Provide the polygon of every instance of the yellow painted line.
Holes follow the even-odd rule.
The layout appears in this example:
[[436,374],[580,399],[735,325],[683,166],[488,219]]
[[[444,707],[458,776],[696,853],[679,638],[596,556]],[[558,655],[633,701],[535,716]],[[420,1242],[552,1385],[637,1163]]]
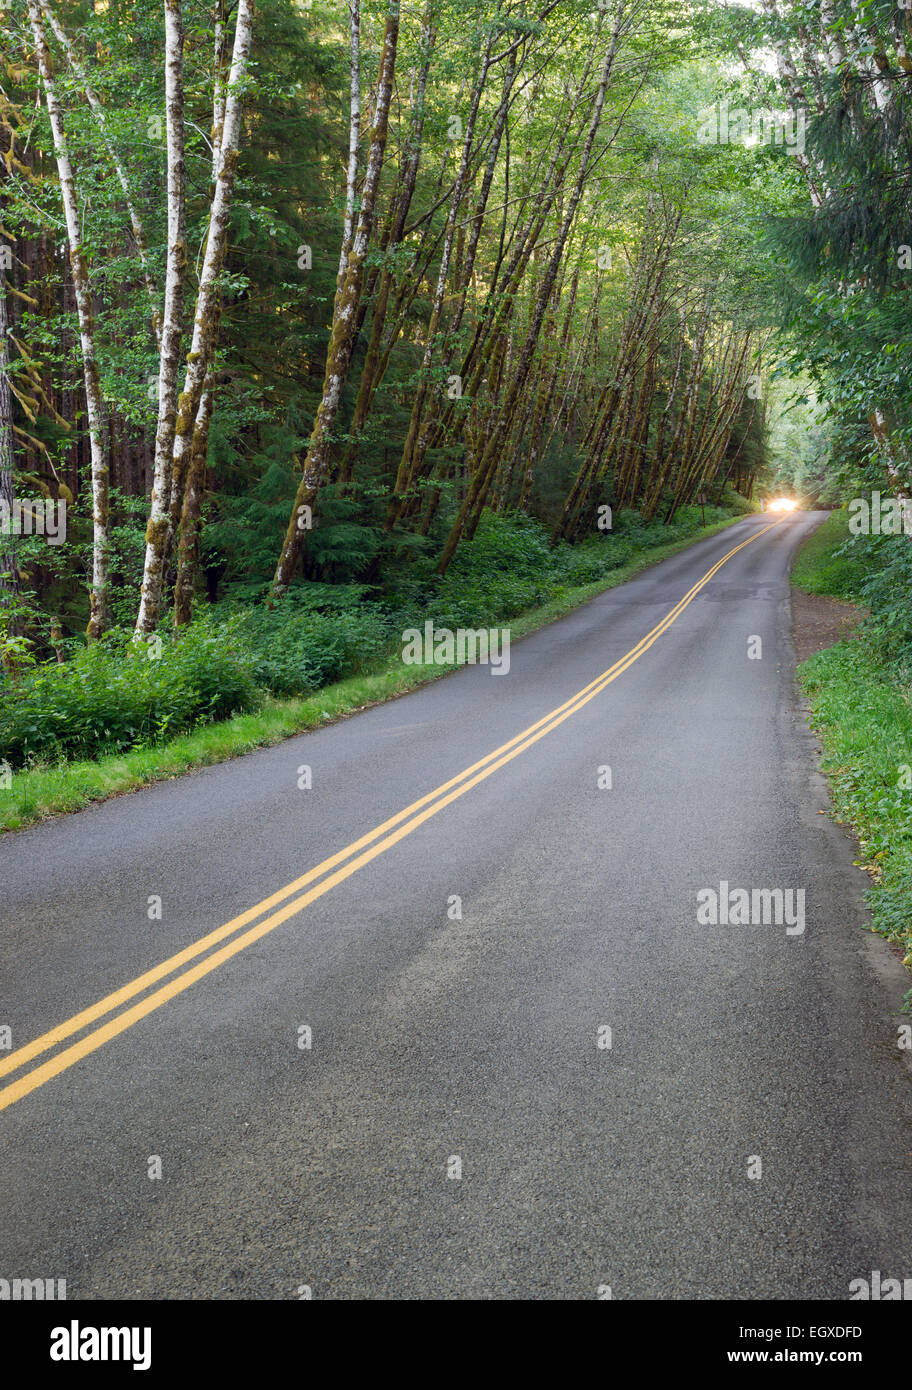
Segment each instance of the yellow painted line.
[[[596,696],[629,667],[667,630],[706,584],[731,557],[778,524],[780,520],[756,532],[717,561],[653,629],[611,667],[560,706],[484,758],[321,863],[290,884],[109,995],[0,1061],[0,1076],[11,1072],[104,1016],[209,949],[332,869],[328,877],[258,924],[113,1019],[0,1090],[0,1111],[8,1107],[82,1059],[288,920],[418,828],[422,824],[552,731]],[[386,838],[371,844],[387,831]]]
[[702,586],[730,556],[772,527],[767,527],[729,552],[698,581],[660,623],[614,665],[554,710],[473,765],[413,803],[339,852],[328,858],[288,885],[63,1023],[0,1060],[0,1076],[10,1073],[120,1006],[222,941],[370,844],[379,837],[529,736],[596,687],[607,677],[669,624]]

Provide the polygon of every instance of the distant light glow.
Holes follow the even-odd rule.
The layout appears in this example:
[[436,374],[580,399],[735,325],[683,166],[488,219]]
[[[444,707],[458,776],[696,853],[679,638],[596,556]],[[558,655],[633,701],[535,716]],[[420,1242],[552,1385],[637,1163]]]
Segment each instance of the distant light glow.
[[793,511],[797,506],[797,502],[791,498],[780,497],[770,501],[768,505],[768,510],[773,511]]

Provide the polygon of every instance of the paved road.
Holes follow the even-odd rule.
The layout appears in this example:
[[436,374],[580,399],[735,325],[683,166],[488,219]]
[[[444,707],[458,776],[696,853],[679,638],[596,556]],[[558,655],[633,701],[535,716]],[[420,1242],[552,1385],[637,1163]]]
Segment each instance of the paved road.
[[[896,1038],[896,1011],[908,980],[884,943],[861,930],[863,880],[848,837],[823,814],[827,796],[794,694],[787,572],[798,542],[820,518],[805,513],[759,535],[772,518],[753,517],[665,562],[515,646],[508,676],[475,666],[341,724],[0,840],[2,963],[0,1014],[19,1049],[253,907],[219,942],[121,997],[2,1078],[0,1125],[0,1277],[66,1277],[70,1298],[269,1298],[426,1297],[592,1298],[607,1284],[616,1298],[846,1297],[853,1277],[912,1277],[912,1083]],[[354,871],[354,841],[477,763],[580,692],[640,642],[724,553],[748,539],[631,666],[538,739],[415,825],[446,791],[369,843]],[[698,892],[733,887],[806,890],[805,927],[698,923]],[[263,901],[341,851],[341,860],[272,908]],[[263,921],[271,928],[203,974],[207,960]],[[147,999],[148,1011],[128,1027],[117,1021]],[[312,789],[297,788],[300,765],[312,767]],[[762,659],[747,658],[753,637],[762,638]]]

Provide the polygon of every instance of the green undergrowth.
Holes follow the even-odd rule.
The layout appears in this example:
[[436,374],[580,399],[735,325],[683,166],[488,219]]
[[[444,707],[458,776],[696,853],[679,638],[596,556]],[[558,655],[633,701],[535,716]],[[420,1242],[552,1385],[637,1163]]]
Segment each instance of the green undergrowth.
[[453,666],[403,664],[402,631],[432,619],[438,627],[486,627],[508,623],[512,641],[553,621],[647,567],[739,521],[728,508],[707,508],[707,525],[702,526],[699,507],[683,511],[672,527],[644,526],[632,517],[619,532],[579,546],[551,548],[537,523],[487,516],[474,542],[458,556],[444,583],[434,585],[418,571],[409,590],[370,602],[357,586],[303,585],[276,609],[227,602],[207,611],[177,643],[163,632],[160,651],[136,649],[123,632],[94,647],[77,649],[66,662],[23,671],[0,699],[0,831],[17,829],[45,816],[64,812],[269,745],[395,697],[446,674]]
[[[912,684],[910,680],[910,602],[905,593],[896,594],[885,571],[910,562],[898,548],[912,546],[907,537],[850,538],[846,512],[835,512],[804,545],[793,570],[793,583],[805,591],[858,602],[868,610],[858,636],[838,643],[803,662],[798,669],[799,682],[810,703],[812,725],[822,742],[823,768],[829,779],[836,818],[854,829],[861,847],[860,865],[868,871],[873,882],[867,896],[875,930],[902,951],[905,965],[912,970]],[[891,548],[881,543],[884,538],[897,544]]]

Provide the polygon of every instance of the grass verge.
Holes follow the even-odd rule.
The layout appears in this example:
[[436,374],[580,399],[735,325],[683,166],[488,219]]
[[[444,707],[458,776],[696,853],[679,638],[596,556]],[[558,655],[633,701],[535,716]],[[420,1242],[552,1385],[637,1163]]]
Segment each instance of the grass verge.
[[[861,856],[857,863],[870,874],[872,885],[867,896],[873,919],[872,928],[902,951],[905,965],[912,970],[912,737],[912,703],[907,690],[896,681],[863,630],[860,638],[838,643],[798,666],[798,681],[810,704],[812,726],[822,742],[822,768],[828,777],[837,821],[851,826],[859,840]],[[792,571],[793,584],[806,591],[849,600],[855,599],[866,572],[863,560],[834,554],[847,538],[847,513],[837,511],[807,540]]]
[[808,593],[854,601],[869,571],[862,558],[836,554],[849,536],[848,528],[849,516],[844,508],[832,512],[825,522],[813,532],[800,549],[792,569],[791,581],[794,586]]
[[[87,761],[75,761],[13,773],[8,788],[0,787],[0,832],[15,830],[51,815],[76,811],[91,803],[128,792],[155,781],[173,778],[194,769],[217,763],[313,729],[362,710],[369,705],[393,699],[454,670],[454,665],[405,666],[397,655],[374,673],[348,678],[305,697],[266,700],[258,710],[204,726],[165,743]],[[648,549],[595,583],[567,589],[548,604],[527,611],[508,623],[512,642],[554,621],[603,592],[622,583],[647,568],[743,520],[741,515],[705,527],[687,538]]]

